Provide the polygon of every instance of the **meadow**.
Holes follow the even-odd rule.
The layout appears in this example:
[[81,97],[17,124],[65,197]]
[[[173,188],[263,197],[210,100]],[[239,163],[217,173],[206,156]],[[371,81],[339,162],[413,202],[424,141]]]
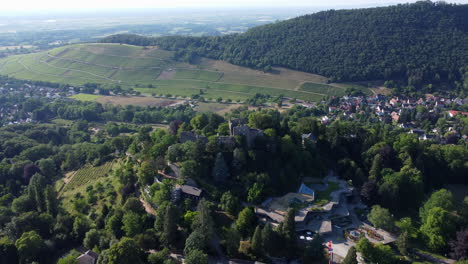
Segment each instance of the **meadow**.
[[[343,95],[346,87],[342,85],[327,84],[327,77],[281,68],[273,68],[272,72],[264,72],[230,64],[226,62],[202,58],[196,65],[177,61],[173,59],[173,53],[153,47],[144,47],[115,44],[101,44],[95,43],[69,45],[42,52],[36,53],[12,56],[0,60],[0,75],[8,75],[19,79],[45,81],[79,86],[89,83],[96,83],[109,88],[119,85],[124,89],[134,89],[148,95],[166,95],[188,97],[198,94],[208,99],[216,99],[220,97],[224,100],[243,101],[257,93],[301,99],[308,101],[318,101],[327,96]],[[95,101],[98,97],[80,95],[75,96],[76,100]],[[366,87],[362,87],[362,91],[369,92]]]
[[108,173],[112,170],[113,164],[111,161],[100,166],[95,167],[93,166],[87,166],[71,174],[65,182],[66,183],[63,189],[64,192],[70,191],[85,185],[96,180],[101,177],[107,176]]
[[70,97],[71,98],[76,100],[85,101],[93,102],[102,97],[98,95],[89,94],[79,93],[81,94],[77,94]]

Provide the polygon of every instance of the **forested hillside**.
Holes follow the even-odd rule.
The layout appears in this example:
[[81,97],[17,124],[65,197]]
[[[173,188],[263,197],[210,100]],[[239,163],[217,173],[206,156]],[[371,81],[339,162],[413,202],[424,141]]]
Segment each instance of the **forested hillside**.
[[175,53],[182,59],[190,61],[199,56],[220,59],[236,64],[269,71],[272,66],[281,66],[331,77],[335,81],[357,81],[378,79],[403,81],[404,84],[416,87],[448,81],[454,85],[457,80],[459,89],[464,89],[462,84],[468,63],[468,15],[468,5],[455,5],[423,1],[418,3],[376,8],[347,10],[331,10],[254,28],[243,34],[228,35],[223,37],[181,37],[149,38],[132,35],[116,35],[105,38],[102,42],[113,42],[140,45],[158,45],[162,48],[179,51]]

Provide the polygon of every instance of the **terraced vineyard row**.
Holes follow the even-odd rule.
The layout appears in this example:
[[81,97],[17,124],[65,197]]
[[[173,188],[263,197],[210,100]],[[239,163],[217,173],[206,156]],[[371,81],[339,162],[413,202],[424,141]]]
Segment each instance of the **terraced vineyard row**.
[[70,190],[84,185],[100,177],[102,177],[106,175],[111,171],[113,163],[109,162],[107,163],[97,167],[89,166],[83,168],[75,172],[75,173],[69,183],[65,185],[64,191]]
[[[174,60],[173,52],[152,48],[115,44],[87,43],[81,44],[69,45],[41,52],[8,57],[0,59],[0,74],[27,80],[45,81],[64,84],[68,84],[79,87],[87,83],[98,83],[104,87],[111,88],[118,85],[125,89],[134,89],[146,95],[172,95],[190,97],[203,92],[203,97],[215,99],[219,98],[244,101],[258,93],[274,96],[282,95],[286,97],[295,98],[311,101],[319,101],[328,96],[339,96],[344,94],[348,85],[343,87],[327,83],[328,79],[322,76],[276,67],[274,72],[268,73],[234,65],[221,61],[217,61],[204,58],[194,65]],[[367,87],[357,87],[356,89],[369,92]]]

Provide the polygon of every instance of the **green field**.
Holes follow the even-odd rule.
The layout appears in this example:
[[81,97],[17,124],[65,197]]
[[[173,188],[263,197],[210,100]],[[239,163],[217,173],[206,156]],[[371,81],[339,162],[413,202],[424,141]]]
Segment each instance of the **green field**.
[[79,93],[81,94],[77,94],[70,97],[71,98],[82,101],[89,101],[93,102],[97,100],[97,99],[101,97],[102,96],[97,95],[87,94]]
[[[327,96],[344,94],[345,89],[340,86],[326,84],[326,77],[286,69],[276,68],[274,73],[267,73],[233,65],[225,62],[203,59],[196,65],[175,61],[171,52],[152,47],[144,47],[115,44],[96,44],[78,44],[65,46],[42,52],[7,57],[0,60],[0,74],[22,79],[44,81],[80,86],[87,83],[97,83],[107,87],[112,87],[118,85],[125,89],[135,89],[146,94],[157,94],[189,97],[193,95],[202,93],[205,98],[219,98],[243,101],[257,93],[268,94],[274,96],[280,95],[312,101],[317,101]],[[79,100],[93,101],[98,98],[81,94],[74,97]]]
[[198,80],[211,81],[215,82],[219,80],[223,75],[222,73],[203,70],[191,70],[179,69],[181,70],[177,70],[175,74],[174,79],[187,79]]
[[[342,87],[326,85],[318,83],[307,82],[303,84],[302,84],[300,88],[301,91],[304,91],[316,93],[325,94],[328,96],[342,96],[346,95],[345,90],[346,92],[346,88]],[[350,88],[354,88],[362,91],[366,94],[370,94],[370,90],[356,85],[350,85],[349,89]]]
[[109,162],[105,164],[97,167],[89,166],[83,168],[77,171],[71,176],[71,180],[66,184],[63,190],[64,192],[78,188],[91,182],[99,178],[107,175],[112,169],[113,163]]

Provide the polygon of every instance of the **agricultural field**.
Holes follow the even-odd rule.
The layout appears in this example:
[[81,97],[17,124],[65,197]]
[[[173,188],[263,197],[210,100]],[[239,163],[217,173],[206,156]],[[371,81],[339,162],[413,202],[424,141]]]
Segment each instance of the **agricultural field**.
[[137,96],[101,96],[95,101],[102,104],[111,104],[124,106],[128,105],[151,106],[170,106],[178,103],[182,103],[185,101],[181,100],[165,99],[149,97]]
[[[345,94],[346,88],[338,86],[339,85],[334,86],[326,85],[318,83],[308,82],[301,84],[300,90],[303,91],[320,94],[325,94],[328,96],[344,96]],[[349,88],[354,88],[360,90],[366,94],[370,94],[371,93],[369,89],[363,89],[362,87],[355,85],[350,86]]]
[[200,102],[195,109],[198,112],[213,112],[222,115],[229,112],[234,109],[241,107],[241,105],[237,104],[216,103],[206,103]]
[[88,101],[93,102],[98,100],[101,96],[89,94],[80,93],[72,96],[70,98],[81,101]]
[[[119,86],[125,89],[134,89],[148,95],[166,95],[186,97],[199,94],[206,98],[216,99],[220,97],[225,100],[243,101],[258,93],[302,99],[308,101],[318,101],[327,96],[344,94],[347,85],[339,84],[327,84],[328,79],[322,76],[281,68],[273,68],[272,72],[264,72],[234,65],[225,62],[202,58],[196,65],[180,62],[173,60],[173,53],[153,47],[144,47],[115,44],[101,44],[96,43],[69,45],[37,53],[12,56],[0,60],[0,74],[7,75],[20,79],[44,81],[80,86],[89,83],[96,83],[109,88]],[[77,94],[77,100],[93,101],[98,99]],[[365,92],[369,92],[366,86],[362,88]]]
[[200,80],[216,82],[223,76],[223,73],[218,72],[214,71],[200,70],[192,70],[180,69],[175,72],[174,80],[175,79],[181,79]]
[[96,180],[97,179],[105,176],[110,173],[113,167],[112,161],[107,163],[100,166],[96,167],[90,165],[83,168],[75,172],[70,174],[69,176],[64,179],[64,186],[62,190],[64,192],[70,191],[85,185]]

